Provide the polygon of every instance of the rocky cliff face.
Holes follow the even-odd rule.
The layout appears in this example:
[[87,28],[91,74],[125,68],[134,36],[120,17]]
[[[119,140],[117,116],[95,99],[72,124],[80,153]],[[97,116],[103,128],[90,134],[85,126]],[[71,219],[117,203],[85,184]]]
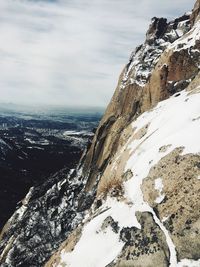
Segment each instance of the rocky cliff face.
[[50,266],[93,267],[160,266],[200,266],[200,196],[200,146],[199,142],[200,118],[200,22],[199,18],[200,8],[200,1],[198,0],[192,11],[170,22],[163,18],[153,18],[147,34],[145,43],[135,49],[120,76],[117,88],[102,120],[90,147],[84,155],[78,168],[67,177],[57,175],[49,185],[48,190],[33,189],[26,198],[22,207],[13,216],[5,227],[1,235],[1,266]]

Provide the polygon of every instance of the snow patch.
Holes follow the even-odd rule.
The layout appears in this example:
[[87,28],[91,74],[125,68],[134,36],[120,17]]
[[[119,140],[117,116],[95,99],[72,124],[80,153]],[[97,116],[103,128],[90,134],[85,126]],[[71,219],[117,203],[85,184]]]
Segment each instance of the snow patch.
[[200,39],[200,21],[197,21],[193,28],[186,34],[182,36],[182,37],[177,40],[166,49],[174,49],[175,51],[179,51],[183,49],[188,49],[196,45],[196,41]]
[[[70,253],[61,252],[61,261],[59,266],[61,267],[64,262],[67,266],[74,267],[80,267],[80,262],[82,267],[100,267],[105,266],[111,262],[120,252],[124,244],[124,243],[119,240],[119,234],[114,233],[111,228],[107,228],[106,231],[100,231],[103,222],[108,216],[112,214],[112,211],[108,210],[96,217],[87,224],[85,226],[82,232],[82,235],[80,240],[77,244],[74,250]],[[114,213],[116,213],[116,208],[115,204]],[[88,255],[88,257],[85,256]]]
[[186,259],[181,260],[179,263],[178,261],[177,267],[200,267],[200,259],[196,261],[194,260]]
[[[140,212],[140,207],[145,205],[141,188],[142,183],[144,178],[147,177],[151,167],[159,162],[160,159],[178,147],[184,147],[183,154],[192,153],[198,153],[200,150],[199,135],[200,129],[200,125],[197,121],[193,123],[192,118],[197,117],[200,113],[200,94],[193,94],[189,95],[186,91],[180,93],[179,98],[173,97],[161,102],[152,110],[141,115],[132,125],[133,129],[139,129],[148,124],[149,126],[146,135],[139,140],[129,141],[127,142],[126,149],[130,149],[130,156],[125,168],[125,172],[130,169],[133,173],[133,177],[125,183],[125,190],[126,196],[137,208]],[[164,232],[168,246],[170,250],[170,266],[176,266],[176,254],[175,247],[167,231],[160,220],[154,214],[153,210],[151,210],[157,223]],[[166,152],[159,153],[159,148],[168,144],[172,144],[171,145]],[[160,191],[162,188],[161,181],[159,179],[155,185]]]
[[153,208],[151,211],[153,215],[155,222],[157,223],[164,234],[166,238],[166,240],[170,253],[170,267],[177,267],[177,261],[176,248],[167,230],[164,226],[163,224],[156,215],[154,211],[153,212]]
[[[131,170],[134,176],[124,183],[125,193],[125,198],[130,205],[109,197],[106,201],[89,222],[86,223],[83,229],[81,238],[71,253],[62,250],[60,266],[64,265],[72,267],[82,267],[99,267],[106,266],[116,258],[122,250],[124,243],[120,241],[119,234],[120,230],[124,227],[136,227],[140,229],[141,227],[136,218],[136,212],[151,212],[155,221],[165,235],[167,244],[170,252],[170,267],[185,266],[177,262],[176,248],[167,230],[163,224],[167,217],[160,220],[156,215],[153,209],[144,201],[141,187],[143,180],[147,177],[151,167],[158,163],[160,159],[178,147],[184,147],[183,154],[192,153],[198,153],[200,149],[199,137],[200,125],[197,120],[193,122],[192,118],[199,116],[200,112],[200,94],[189,94],[183,90],[178,98],[173,96],[167,100],[161,102],[153,109],[148,112],[143,113],[132,125],[133,129],[140,129],[148,124],[147,134],[140,139],[133,140],[129,139],[121,152],[130,150],[130,156],[125,168],[124,172]],[[110,216],[118,223],[119,229],[118,233],[114,232],[110,226],[105,231],[101,231],[101,227],[105,219]],[[155,199],[159,204],[162,196],[163,185],[161,177],[155,180],[155,188],[160,194],[159,199]],[[159,148],[167,145],[171,144],[167,151],[160,153]],[[198,265],[190,265],[197,267]]]
[[155,189],[159,192],[159,196],[156,198],[155,202],[159,204],[160,203],[162,202],[165,196],[166,195],[162,194],[163,186],[164,188],[162,181],[162,179],[161,178],[157,178],[155,181]]

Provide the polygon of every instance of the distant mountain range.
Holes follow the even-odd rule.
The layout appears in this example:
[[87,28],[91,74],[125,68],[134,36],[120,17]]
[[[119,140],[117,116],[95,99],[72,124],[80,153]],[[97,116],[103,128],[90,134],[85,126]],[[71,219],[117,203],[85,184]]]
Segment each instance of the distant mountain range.
[[38,114],[36,113],[43,114],[63,113],[70,115],[75,114],[94,114],[96,113],[103,114],[105,110],[105,107],[96,107],[76,106],[78,107],[70,106],[66,107],[66,106],[46,105],[27,105],[23,104],[7,103],[1,103],[0,101],[0,112],[12,112],[17,113],[15,112],[24,113],[29,113]]

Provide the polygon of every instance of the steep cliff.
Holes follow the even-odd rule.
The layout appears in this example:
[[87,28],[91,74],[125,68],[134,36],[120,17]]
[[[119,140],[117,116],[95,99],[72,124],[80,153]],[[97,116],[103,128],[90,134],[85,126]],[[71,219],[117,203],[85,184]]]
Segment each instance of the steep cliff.
[[135,49],[120,76],[117,88],[100,124],[91,145],[83,156],[78,168],[67,177],[54,178],[52,183],[37,195],[35,189],[28,195],[23,206],[13,216],[5,227],[1,235],[0,260],[3,266],[44,266],[48,266],[94,267],[185,266],[200,266],[200,153],[199,135],[200,131],[200,25],[200,1],[198,0],[192,11],[170,22],[163,18],[153,18],[144,43]]

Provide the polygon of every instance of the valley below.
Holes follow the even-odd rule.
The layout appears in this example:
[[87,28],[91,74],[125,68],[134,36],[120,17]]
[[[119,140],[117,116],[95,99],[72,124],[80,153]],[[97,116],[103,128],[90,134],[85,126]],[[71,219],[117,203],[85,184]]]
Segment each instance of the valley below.
[[72,111],[67,109],[51,110],[42,109],[38,111],[17,111],[10,109],[0,108],[0,215],[0,227],[1,229],[16,209],[17,205],[21,205],[21,201],[28,192],[31,187],[38,186],[48,180],[49,176],[62,169],[67,174],[71,169],[75,168],[79,160],[84,149],[88,145],[89,141],[93,136],[93,133],[98,124],[101,117],[101,111],[94,111],[80,110]]

